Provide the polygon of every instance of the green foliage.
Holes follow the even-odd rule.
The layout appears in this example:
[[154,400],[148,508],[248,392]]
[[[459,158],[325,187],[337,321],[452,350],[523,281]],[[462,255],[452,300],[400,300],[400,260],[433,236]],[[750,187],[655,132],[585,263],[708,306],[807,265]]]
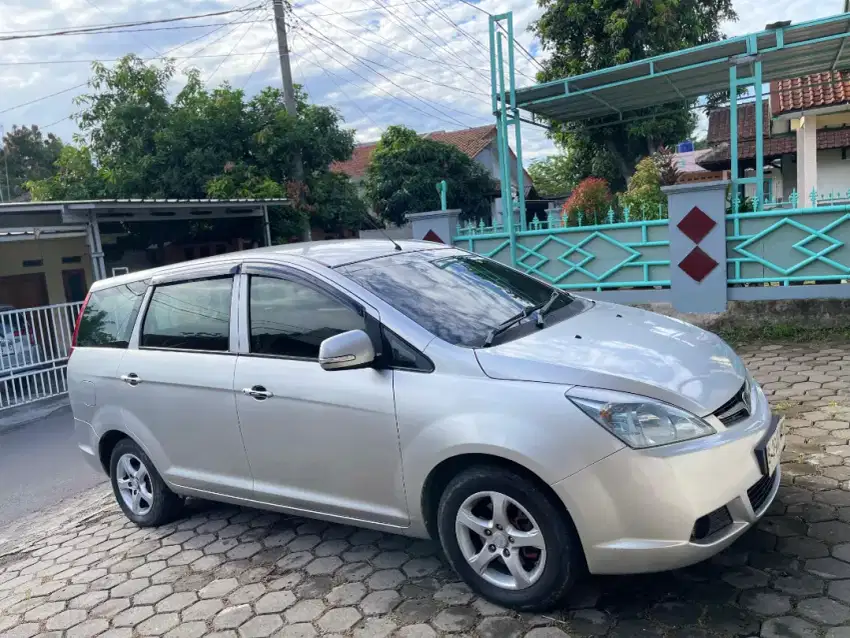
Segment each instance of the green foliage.
[[[196,70],[190,71],[175,98],[169,101],[168,88],[177,80],[173,65],[153,66],[130,54],[111,68],[95,63],[90,84],[91,92],[77,99],[82,110],[76,115],[83,145],[79,149],[67,147],[59,159],[57,176],[33,180],[28,186],[36,199],[117,198],[290,197],[294,194],[316,192],[304,207],[270,209],[276,238],[290,238],[307,214],[316,217],[310,222],[320,227],[340,229],[347,224],[364,208],[354,189],[344,187],[329,172],[330,163],[350,158],[354,145],[354,132],[342,129],[341,116],[332,108],[310,104],[304,91],[297,90],[298,115],[287,114],[281,90],[268,87],[251,99],[226,84],[210,90],[203,85]],[[149,233],[151,241],[163,237],[153,221],[131,231],[138,234]],[[293,183],[294,157],[301,152],[305,183]],[[191,233],[197,237],[208,231],[207,225],[195,224]],[[346,215],[340,210],[348,206],[353,212]]]
[[76,147],[67,144],[62,149],[54,165],[54,175],[26,182],[24,186],[30,193],[33,199],[38,201],[92,199],[111,197],[106,176],[94,165],[90,149],[86,146]]
[[[549,54],[538,80],[551,81],[719,40],[722,36],[719,26],[722,22],[736,19],[731,0],[655,0],[640,2],[625,2],[621,0],[537,0],[545,14],[531,27]],[[651,155],[663,144],[673,144],[690,136],[696,122],[692,103],[655,107],[624,115],[645,118],[622,124],[594,127],[607,121],[554,123],[554,139],[566,150],[574,179],[592,175],[608,179],[615,190],[623,190],[640,157]]]
[[562,213],[566,215],[569,225],[573,226],[581,224],[586,225],[596,223],[605,223],[607,220],[606,216],[611,206],[613,199],[607,181],[601,178],[589,177],[579,183],[563,206]]
[[638,163],[635,173],[630,180],[628,190],[619,198],[622,206],[628,206],[630,210],[630,217],[636,219],[662,219],[667,217],[667,198],[661,190],[662,184],[660,170],[654,158],[646,157]]
[[0,194],[3,200],[18,200],[25,196],[25,183],[29,180],[45,179],[54,173],[54,164],[59,157],[63,147],[61,140],[53,134],[49,134],[45,137],[37,125],[20,127],[14,126],[3,138],[0,150]]
[[567,195],[576,184],[572,167],[569,156],[558,154],[533,162],[527,169],[532,178],[537,193],[542,197],[558,197]]
[[498,190],[498,185],[481,165],[453,146],[420,137],[415,131],[401,126],[392,126],[387,129],[377,146],[367,171],[365,184],[367,197],[373,208],[384,220],[403,225],[406,214],[440,209],[440,197],[434,185],[444,179],[447,183],[447,204],[450,209],[461,208],[465,219],[479,219],[489,217],[491,200]]

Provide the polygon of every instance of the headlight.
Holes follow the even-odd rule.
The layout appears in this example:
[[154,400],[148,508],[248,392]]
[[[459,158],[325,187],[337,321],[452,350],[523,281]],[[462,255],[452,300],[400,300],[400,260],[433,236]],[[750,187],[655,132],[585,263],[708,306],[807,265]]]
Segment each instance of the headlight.
[[698,417],[671,405],[649,398],[624,393],[583,388],[576,388],[568,392],[567,398],[586,414],[632,448],[648,448],[695,439],[716,433],[714,428]]

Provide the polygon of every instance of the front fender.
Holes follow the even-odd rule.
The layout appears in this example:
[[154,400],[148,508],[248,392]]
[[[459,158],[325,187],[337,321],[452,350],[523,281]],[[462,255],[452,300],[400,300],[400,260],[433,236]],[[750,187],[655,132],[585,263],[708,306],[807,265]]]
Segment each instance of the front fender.
[[462,382],[435,375],[419,375],[415,380],[398,375],[395,380],[401,448],[408,504],[413,524],[423,524],[422,498],[428,475],[443,461],[465,454],[484,454],[507,460],[522,466],[550,485],[562,480],[624,447],[622,443],[585,415],[565,398],[563,385],[464,378]]

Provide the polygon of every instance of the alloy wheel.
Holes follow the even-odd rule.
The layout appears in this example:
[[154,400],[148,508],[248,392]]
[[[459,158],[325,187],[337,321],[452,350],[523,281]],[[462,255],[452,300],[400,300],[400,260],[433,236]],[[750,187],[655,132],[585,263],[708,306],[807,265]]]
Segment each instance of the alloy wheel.
[[525,508],[513,498],[499,492],[488,491],[473,494],[464,501],[456,515],[455,530],[459,547],[466,561],[479,576],[489,583],[506,590],[520,590],[528,588],[538,581],[544,570],[546,562],[546,544],[538,524]]
[[153,505],[154,500],[151,477],[143,462],[135,454],[126,453],[119,458],[116,468],[116,481],[121,498],[132,513],[138,516],[143,516],[149,513]]

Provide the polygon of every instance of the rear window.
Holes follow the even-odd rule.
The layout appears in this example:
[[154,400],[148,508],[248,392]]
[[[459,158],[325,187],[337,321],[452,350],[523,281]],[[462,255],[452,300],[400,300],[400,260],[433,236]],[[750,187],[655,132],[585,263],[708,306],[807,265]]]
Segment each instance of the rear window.
[[76,346],[84,347],[126,348],[128,344],[146,289],[146,284],[142,282],[135,282],[92,292],[81,318]]
[[224,278],[192,281],[155,287],[143,324],[140,346],[145,347],[203,351],[210,352],[227,352],[229,347],[230,317],[232,278]]

